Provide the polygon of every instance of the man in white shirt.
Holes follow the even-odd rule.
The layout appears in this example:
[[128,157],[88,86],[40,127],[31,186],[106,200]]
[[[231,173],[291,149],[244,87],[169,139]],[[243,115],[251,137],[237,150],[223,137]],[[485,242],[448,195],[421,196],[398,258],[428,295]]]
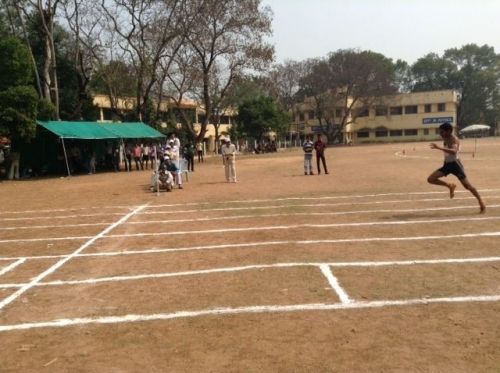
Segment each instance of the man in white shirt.
[[222,159],[223,157],[223,163],[225,167],[225,174],[227,182],[232,182],[237,183],[236,176],[235,164],[236,146],[231,143],[230,139],[226,137],[227,138],[223,138],[224,144],[221,149]]

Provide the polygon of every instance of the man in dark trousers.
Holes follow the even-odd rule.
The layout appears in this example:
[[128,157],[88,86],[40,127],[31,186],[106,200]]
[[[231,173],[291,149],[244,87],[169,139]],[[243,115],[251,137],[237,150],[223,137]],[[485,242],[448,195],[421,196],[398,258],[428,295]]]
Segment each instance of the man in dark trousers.
[[321,159],[325,173],[326,174],[328,174],[328,170],[326,165],[325,154],[324,156],[326,146],[328,145],[326,143],[322,141],[321,134],[317,134],[317,140],[314,144],[314,148],[316,151],[316,156],[318,175],[321,174],[320,162],[320,158]]

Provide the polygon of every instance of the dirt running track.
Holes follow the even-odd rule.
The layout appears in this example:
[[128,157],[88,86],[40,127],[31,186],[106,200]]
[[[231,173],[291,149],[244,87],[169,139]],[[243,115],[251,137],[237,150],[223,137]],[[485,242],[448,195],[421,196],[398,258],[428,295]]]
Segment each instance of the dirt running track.
[[237,163],[238,184],[225,184],[221,160],[213,157],[196,167],[184,189],[158,195],[148,192],[149,171],[8,182],[0,182],[0,372],[500,372],[500,139],[479,139],[477,153],[472,158],[473,140],[464,140],[462,157],[470,181],[480,190],[488,207],[486,214],[480,216],[476,200],[460,186],[452,201],[445,190],[426,184],[427,175],[441,166],[442,155],[429,149],[427,143],[393,144],[333,148],[327,149],[328,175],[303,176],[301,151],[291,150],[269,155],[238,157]]

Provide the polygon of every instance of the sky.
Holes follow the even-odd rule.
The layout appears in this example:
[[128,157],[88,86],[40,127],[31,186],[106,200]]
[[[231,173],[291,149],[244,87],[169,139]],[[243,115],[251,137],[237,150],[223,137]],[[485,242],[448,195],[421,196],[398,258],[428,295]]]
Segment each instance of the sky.
[[500,0],[262,0],[263,6],[269,6],[273,12],[273,35],[269,41],[275,46],[276,62],[281,63],[288,59],[299,61],[309,58],[322,57],[338,49],[355,48],[381,53],[394,60],[401,59],[411,64],[428,53],[433,52],[441,55],[446,49],[457,48],[470,43],[481,45],[487,44],[495,48],[496,53],[500,53]]

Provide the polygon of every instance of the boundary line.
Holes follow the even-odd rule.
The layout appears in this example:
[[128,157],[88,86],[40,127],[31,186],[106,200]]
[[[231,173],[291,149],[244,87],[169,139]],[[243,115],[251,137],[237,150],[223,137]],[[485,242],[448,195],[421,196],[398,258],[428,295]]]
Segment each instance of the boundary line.
[[334,275],[331,270],[330,266],[326,264],[322,264],[319,266],[323,275],[325,276],[333,290],[334,290],[343,304],[347,304],[351,303],[351,300],[346,292],[341,286],[339,281]]
[[148,205],[142,205],[131,212],[124,216],[116,222],[98,234],[82,245],[75,251],[71,254],[60,260],[43,272],[34,278],[32,280],[30,283],[26,284],[14,293],[9,296],[0,302],[0,311],[6,306],[37,284],[46,277],[54,272],[68,261],[77,255],[91,245],[97,240],[102,237],[113,229],[121,224],[132,216],[146,207]]
[[[189,251],[208,250],[245,248],[262,246],[283,245],[327,244],[348,243],[352,242],[395,241],[430,240],[445,239],[466,238],[487,237],[495,237],[500,236],[500,231],[498,232],[484,232],[442,236],[418,236],[396,237],[376,237],[359,239],[355,238],[347,239],[315,240],[296,240],[268,241],[245,243],[237,243],[186,247],[172,248],[156,248],[137,250],[128,250],[104,252],[88,253],[75,255],[75,257],[91,257],[110,256],[135,255]],[[44,259],[54,259],[67,257],[69,255],[42,255],[40,256],[6,257],[0,257],[0,261],[10,261],[23,258],[31,260]]]
[[[262,226],[238,228],[229,228],[189,231],[156,232],[130,233],[107,235],[103,235],[102,238],[144,237],[151,236],[169,236],[180,235],[199,234],[222,233],[254,231],[283,230],[301,228],[333,228],[346,227],[379,226],[401,225],[414,224],[432,224],[442,222],[477,221],[499,220],[500,216],[492,217],[461,218],[441,219],[417,220],[402,220],[396,221],[374,222],[341,223],[319,224],[299,224],[279,226]],[[92,238],[92,236],[69,236],[65,237],[48,237],[40,238],[10,239],[0,240],[0,244],[5,243],[33,242],[48,241],[80,240]],[[150,223],[154,223],[150,221],[143,223]],[[160,220],[158,223],[162,223]]]
[[[152,211],[144,212],[138,215],[176,214],[177,213],[196,213],[211,212],[228,211],[251,210],[260,210],[279,209],[303,207],[336,207],[341,206],[364,205],[375,205],[397,203],[428,202],[446,201],[439,197],[438,199],[426,199],[404,200],[375,201],[361,202],[345,202],[329,204],[320,203],[312,204],[281,205],[256,206],[234,207],[194,210],[183,210],[161,211]],[[457,200],[475,200],[475,197],[464,197],[462,198],[454,198]],[[499,196],[488,197],[494,199],[500,198]],[[440,208],[436,208],[437,211]]]
[[[162,220],[136,221],[126,222],[122,225],[148,225],[155,224],[176,223],[225,220],[233,220],[259,217],[260,218],[290,216],[319,216],[330,215],[326,212],[324,213],[287,213],[255,215],[241,215],[221,217],[210,217],[190,219]],[[500,219],[500,216],[486,217],[460,217],[448,219],[422,220],[403,220],[388,222],[369,222],[347,223],[334,223],[338,226],[347,226],[382,225],[397,225],[425,223],[444,222],[470,221],[487,220],[495,220]],[[107,222],[105,223],[84,223],[80,224],[32,226],[8,227],[0,228],[0,230],[35,229],[58,228],[107,225],[112,223]]]
[[80,325],[101,324],[112,324],[138,322],[167,320],[189,318],[208,316],[216,316],[246,314],[254,314],[277,313],[308,311],[324,311],[354,309],[371,309],[376,308],[421,305],[438,304],[496,302],[500,302],[500,295],[484,295],[480,296],[471,296],[409,299],[405,300],[385,300],[364,302],[338,303],[324,304],[326,303],[282,305],[254,306],[232,308],[230,307],[191,311],[181,311],[170,313],[164,313],[145,315],[132,314],[121,316],[90,317],[67,319],[58,319],[49,321],[4,325],[0,325],[0,332],[46,328],[64,327]]
[[[349,267],[375,267],[398,266],[427,265],[460,264],[470,264],[500,262],[500,257],[481,257],[477,258],[462,258],[418,260],[385,261],[342,262],[298,262],[250,265],[244,266],[214,268],[188,271],[163,273],[116,276],[84,279],[85,280],[59,280],[47,282],[40,282],[34,285],[38,287],[51,286],[78,285],[128,281],[150,279],[204,275],[252,270],[279,268],[310,267],[316,267],[320,268],[334,290],[345,293],[345,297],[349,298],[331,271],[330,267],[340,268]],[[0,284],[0,289],[18,288],[27,284]]]
[[[271,202],[291,200],[313,200],[336,199],[359,198],[383,196],[401,195],[438,194],[443,194],[443,192],[410,192],[406,193],[394,193],[348,196],[312,197],[297,197],[256,200],[247,200],[223,202],[207,202],[179,204],[149,205],[148,208],[186,206],[208,205],[213,204],[242,203],[267,202]],[[345,203],[329,204],[295,205],[259,206],[255,208],[272,208],[295,207],[312,207],[320,205],[323,206],[334,206],[358,204],[374,204],[393,203],[416,202],[423,202],[440,201],[445,199],[439,198],[434,199],[416,199],[388,201],[376,201],[353,203],[343,202]],[[84,217],[106,216],[117,215],[122,215],[122,213],[108,212],[110,213],[102,213],[75,215],[43,216],[15,218],[14,217],[0,218],[0,221],[13,221],[26,220],[49,219],[64,219]],[[162,213],[167,214],[178,213],[201,212],[252,209],[251,207],[236,207],[228,208],[187,210],[182,210],[159,212],[144,212],[140,214],[155,214]],[[474,199],[474,197],[456,197],[455,199],[459,200]],[[500,191],[500,189],[484,189],[480,192]],[[467,191],[460,190],[455,193],[466,193]],[[500,198],[497,196],[490,196],[487,198]],[[89,209],[96,209],[99,207],[89,207]],[[55,210],[56,211],[63,211],[63,209]],[[70,208],[66,211],[72,211]]]
[[27,259],[25,258],[19,258],[19,259],[7,266],[1,270],[0,271],[0,276],[4,275],[18,266],[24,263]]

